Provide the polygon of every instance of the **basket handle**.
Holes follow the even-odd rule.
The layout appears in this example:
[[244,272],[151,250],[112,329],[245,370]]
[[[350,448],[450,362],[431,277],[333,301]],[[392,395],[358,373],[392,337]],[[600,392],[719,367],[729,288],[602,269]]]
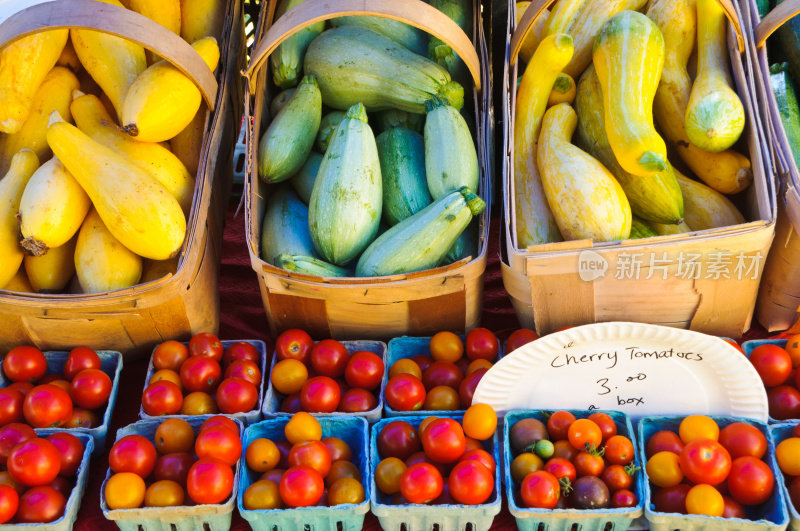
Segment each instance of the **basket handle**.
[[142,46],[164,58],[177,68],[197,85],[207,105],[213,111],[218,88],[215,76],[197,52],[179,36],[159,24],[140,14],[122,7],[94,0],[57,0],[34,5],[14,14],[0,24],[0,48],[24,37],[47,29],[78,28],[95,30],[129,40]]
[[266,31],[253,52],[249,66],[242,74],[249,79],[251,94],[255,94],[255,84],[253,79],[269,55],[284,41],[299,30],[316,23],[341,16],[370,15],[397,20],[423,30],[447,43],[465,63],[471,74],[476,88],[481,90],[480,61],[471,40],[452,19],[437,9],[419,0],[339,0],[332,2],[325,0],[307,0],[285,13]]
[[[510,47],[510,66],[514,65],[526,37],[533,27],[536,21],[549,6],[553,4],[556,0],[533,0],[526,10],[512,35]],[[740,21],[736,10],[731,1],[732,0],[718,0],[726,15],[733,27],[736,37],[740,54],[744,51],[745,43]],[[792,0],[793,2],[800,1],[800,0]],[[777,7],[774,11],[778,11]]]
[[761,48],[765,45],[767,38],[786,22],[800,12],[800,0],[786,0],[778,5],[764,17],[754,30],[754,34],[757,48]]

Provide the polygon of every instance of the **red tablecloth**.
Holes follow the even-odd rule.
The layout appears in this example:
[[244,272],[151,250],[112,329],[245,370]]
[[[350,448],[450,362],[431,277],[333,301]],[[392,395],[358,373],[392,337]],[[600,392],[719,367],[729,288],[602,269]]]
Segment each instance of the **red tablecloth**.
[[[222,263],[219,281],[221,305],[221,323],[219,335],[221,339],[264,339],[271,352],[272,339],[269,335],[266,318],[255,274],[251,268],[245,240],[244,213],[234,218],[235,205],[230,206],[224,236]],[[147,359],[125,365],[120,381],[119,396],[109,432],[106,453],[93,459],[90,469],[90,478],[74,530],[79,531],[90,531],[104,529],[116,529],[115,524],[105,519],[100,510],[99,501],[100,487],[107,470],[107,451],[113,442],[116,430],[137,420],[143,383],[147,367]],[[494,331],[502,339],[519,326],[507,295],[503,287],[498,255],[499,219],[493,218],[485,280],[482,325]],[[515,529],[515,522],[503,504],[505,509],[495,518],[492,530]],[[239,530],[249,529],[248,524],[234,511],[232,529]],[[377,519],[370,513],[366,517],[364,529],[380,530]],[[766,337],[765,331],[757,325],[745,335],[745,339]]]

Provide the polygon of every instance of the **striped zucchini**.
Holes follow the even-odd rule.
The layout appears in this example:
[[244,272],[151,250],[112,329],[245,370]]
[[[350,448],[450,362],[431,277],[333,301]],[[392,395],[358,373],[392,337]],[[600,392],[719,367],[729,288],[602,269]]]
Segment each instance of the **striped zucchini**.
[[424,147],[422,136],[406,128],[397,127],[386,130],[376,138],[376,142],[380,161],[383,190],[383,218],[391,226],[421,210],[432,202],[425,175]]
[[[304,56],[309,45],[324,29],[325,21],[316,23],[304,28],[292,35],[278,46],[277,50],[271,54],[270,58],[274,81],[276,85],[282,88],[294,87],[297,83],[302,69]],[[282,15],[305,0],[282,0],[276,12],[276,19]]]
[[629,239],[638,239],[658,236],[658,233],[645,221],[633,215]]
[[262,260],[276,265],[275,260],[277,256],[284,253],[316,256],[308,225],[308,207],[303,203],[292,189],[285,185],[281,185],[272,191],[267,201],[266,210],[261,229],[261,256]]
[[428,188],[433,199],[438,199],[451,192],[465,186],[472,190],[477,190],[479,175],[477,153],[468,125],[461,114],[444,100],[439,98],[433,98],[426,103],[428,110],[424,132],[425,156],[425,166]]
[[313,276],[326,277],[339,277],[352,276],[353,271],[330,264],[322,260],[309,256],[285,254],[281,254],[276,259],[276,266],[289,271]]
[[315,143],[316,148],[322,153],[324,154],[327,149],[331,135],[335,131],[339,124],[345,118],[345,113],[340,111],[332,111],[324,116],[321,120]]
[[428,36],[425,32],[414,27],[399,21],[382,17],[361,15],[363,16],[355,16],[339,17],[331,20],[331,25],[335,27],[346,26],[357,26],[374,32],[388,38],[415,53],[422,55],[426,53],[428,41]]
[[311,152],[308,158],[298,172],[291,178],[290,183],[301,200],[306,204],[310,203],[310,198],[323,156],[315,152]]

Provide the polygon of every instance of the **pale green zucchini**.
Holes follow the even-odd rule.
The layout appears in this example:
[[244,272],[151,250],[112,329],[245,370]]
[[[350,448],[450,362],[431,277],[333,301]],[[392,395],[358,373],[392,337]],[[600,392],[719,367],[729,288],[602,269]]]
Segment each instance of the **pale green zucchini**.
[[399,21],[382,17],[362,15],[364,16],[354,16],[340,17],[330,20],[333,27],[346,26],[356,26],[370,30],[390,39],[396,43],[401,45],[413,52],[419,54],[425,54],[428,42],[428,36],[425,32],[414,27]]
[[319,131],[316,138],[315,145],[320,152],[324,154],[327,149],[331,135],[335,131],[339,124],[345,118],[345,113],[340,111],[332,111],[323,117],[320,123]]
[[437,199],[463,186],[467,187],[471,190],[477,190],[479,177],[478,161],[475,146],[468,126],[462,115],[445,101],[439,98],[433,98],[426,103],[428,110],[424,131],[425,157],[425,165],[428,188],[433,199]]
[[423,139],[420,134],[400,126],[385,131],[376,137],[376,142],[380,161],[383,190],[383,218],[389,225],[393,225],[426,207],[432,201],[425,176],[425,163]]
[[[452,78],[462,83],[467,83],[467,69],[463,62],[447,43],[435,37],[431,37],[427,48],[428,56],[449,71]],[[473,12],[471,0],[430,0],[430,4],[455,21],[468,37],[472,37],[473,27]]]
[[293,87],[292,88],[286,89],[278,93],[272,100],[269,107],[270,111],[270,117],[274,119],[277,115],[281,109],[288,101],[297,88]]
[[275,264],[276,257],[283,253],[316,256],[308,225],[308,208],[291,188],[284,184],[272,190],[267,202],[266,210],[261,229],[261,247],[260,254],[263,261]]
[[[324,29],[325,21],[316,23],[304,28],[292,35],[278,46],[277,50],[271,54],[270,59],[274,82],[278,86],[282,88],[292,87],[296,85],[301,73],[304,56],[309,45]],[[282,0],[276,11],[276,19],[292,8],[300,4],[306,0]]]
[[289,182],[292,186],[301,200],[306,204],[310,203],[310,198],[323,156],[318,153],[312,151],[306,161],[297,173],[291,178]]
[[314,257],[301,255],[281,254],[276,259],[276,266],[289,271],[313,276],[326,277],[341,277],[352,276],[353,271],[333,265]]

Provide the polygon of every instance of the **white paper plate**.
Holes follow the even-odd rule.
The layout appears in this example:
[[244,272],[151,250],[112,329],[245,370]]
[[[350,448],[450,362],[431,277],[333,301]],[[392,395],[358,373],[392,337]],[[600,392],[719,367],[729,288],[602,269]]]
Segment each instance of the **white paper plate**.
[[767,422],[768,408],[765,389],[756,371],[744,355],[722,339],[687,330],[639,323],[612,322],[586,325],[554,333],[523,346],[500,360],[482,377],[472,401],[490,404],[501,415],[512,409],[598,409],[621,410],[635,419],[651,415],[709,414],[747,417]]

